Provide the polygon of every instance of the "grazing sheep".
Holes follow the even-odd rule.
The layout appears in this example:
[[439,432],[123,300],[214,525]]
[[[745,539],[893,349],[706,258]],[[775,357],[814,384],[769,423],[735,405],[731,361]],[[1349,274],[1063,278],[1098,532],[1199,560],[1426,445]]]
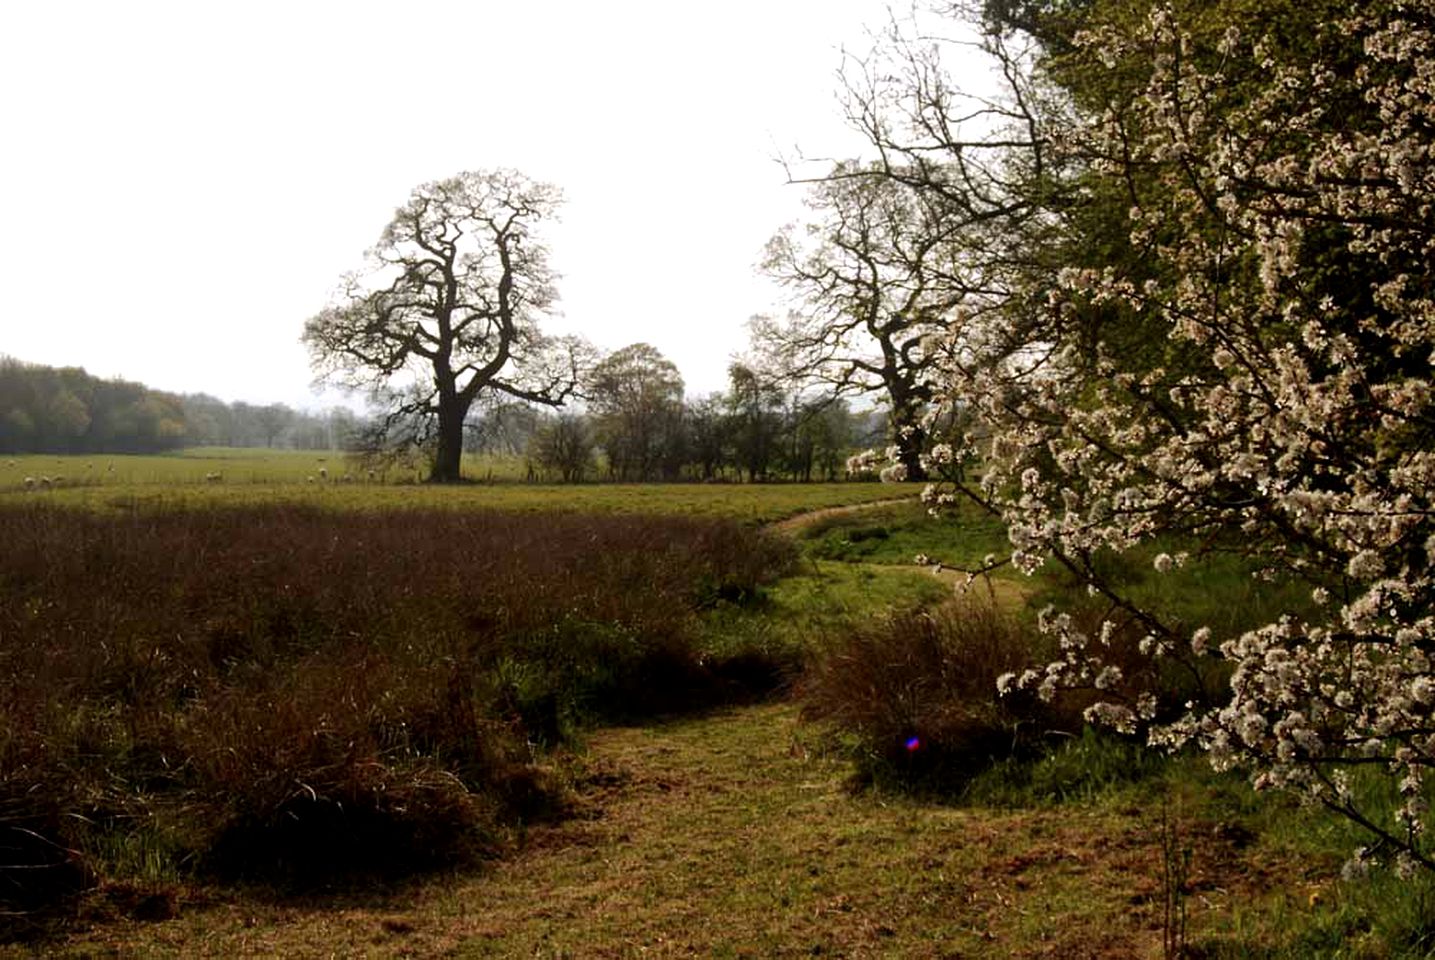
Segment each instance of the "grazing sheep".
[[219,483],[222,479],[222,474],[219,472],[207,472],[204,478],[207,483]]
[[37,482],[35,478],[31,476],[27,476],[23,478],[23,483],[26,489],[33,489],[36,485]]
[[306,483],[312,484],[315,483],[315,478],[312,474],[306,477]]
[[52,481],[50,477],[46,475],[42,475],[38,482],[40,487],[44,488],[48,488],[52,486]]
[[64,480],[64,476],[60,474],[55,474],[51,479],[52,483],[58,485]]
[[326,467],[321,467],[318,472],[320,479],[324,480],[328,480],[328,472]]

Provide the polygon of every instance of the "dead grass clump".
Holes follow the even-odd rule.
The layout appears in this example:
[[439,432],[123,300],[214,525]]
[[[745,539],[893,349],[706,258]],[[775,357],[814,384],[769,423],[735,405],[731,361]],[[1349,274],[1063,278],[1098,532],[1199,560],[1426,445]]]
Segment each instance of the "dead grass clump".
[[1079,729],[1080,721],[1058,706],[1046,705],[1027,692],[998,696],[996,678],[1007,672],[1020,672],[1035,660],[1031,636],[1018,622],[989,603],[973,601],[932,611],[901,614],[831,643],[815,656],[800,684],[804,718],[828,724],[855,749],[861,778],[891,779],[907,785],[944,791],[954,789],[996,761],[1030,750],[1053,728]]
[[220,690],[188,711],[181,743],[194,789],[185,790],[186,819],[203,826],[191,841],[199,867],[223,877],[247,877],[304,885],[356,874],[398,874],[464,861],[494,849],[506,823],[504,782],[529,765],[519,737],[479,704],[455,702],[441,676],[429,674],[427,685],[408,679],[387,658],[350,649],[348,657],[311,657],[258,688]]

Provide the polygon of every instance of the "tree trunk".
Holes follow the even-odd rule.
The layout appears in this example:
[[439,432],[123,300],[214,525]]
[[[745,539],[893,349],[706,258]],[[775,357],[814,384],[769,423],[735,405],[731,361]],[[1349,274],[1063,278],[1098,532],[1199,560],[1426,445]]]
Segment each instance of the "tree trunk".
[[464,423],[468,407],[456,402],[441,401],[438,417],[438,444],[429,481],[433,483],[462,483],[461,462],[463,450]]
[[918,415],[894,403],[894,411],[892,415],[892,441],[898,448],[898,459],[907,468],[907,481],[926,481],[927,475],[921,464],[921,455],[925,446],[926,434],[922,426]]

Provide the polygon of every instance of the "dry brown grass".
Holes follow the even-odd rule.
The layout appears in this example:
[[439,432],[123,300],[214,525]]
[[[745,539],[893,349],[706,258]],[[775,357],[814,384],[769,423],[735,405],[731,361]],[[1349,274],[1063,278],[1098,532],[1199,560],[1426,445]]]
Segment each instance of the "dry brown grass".
[[996,679],[1004,673],[1018,673],[1041,660],[1042,649],[1034,630],[990,597],[977,592],[929,610],[899,613],[837,638],[816,649],[799,686],[805,716],[848,737],[862,775],[943,791],[952,791],[993,762],[1033,749],[1052,730],[1080,730],[1080,714],[1041,702],[1027,691],[1000,697]]
[[102,879],[176,881],[193,873],[310,883],[461,863],[504,844],[515,825],[552,813],[562,796],[535,766],[534,742],[559,740],[573,722],[590,717],[632,717],[709,702],[729,685],[715,665],[702,662],[692,627],[696,611],[716,597],[744,596],[786,561],[787,544],[730,522],[678,518],[478,513],[343,514],[290,506],[98,516],[35,505],[0,512],[0,911],[22,918]]

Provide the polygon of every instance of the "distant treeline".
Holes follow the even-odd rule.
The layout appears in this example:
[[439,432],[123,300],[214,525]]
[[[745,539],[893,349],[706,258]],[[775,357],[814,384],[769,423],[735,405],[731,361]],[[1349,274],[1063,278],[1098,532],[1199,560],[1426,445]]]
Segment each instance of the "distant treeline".
[[844,401],[813,401],[772,391],[759,396],[732,390],[658,404],[647,402],[624,407],[604,406],[592,400],[585,410],[536,408],[520,404],[504,404],[470,414],[464,447],[472,452],[521,458],[533,481],[704,482],[832,481],[847,478],[846,460],[854,450],[885,443],[888,415],[881,409],[852,410]]
[[229,404],[205,394],[182,395],[154,390],[133,381],[96,378],[80,368],[52,368],[0,356],[0,453],[153,453],[196,445],[255,446],[325,449],[342,449],[359,429],[362,419],[346,408],[338,407],[319,413],[302,412],[282,404],[256,405],[240,402]]
[[[663,390],[632,388],[651,381],[651,372],[625,366],[621,376],[608,385],[594,383],[584,410],[539,408],[523,403],[497,403],[475,408],[468,420],[464,447],[470,452],[519,458],[533,480],[704,481],[832,480],[844,476],[846,459],[853,449],[882,443],[887,431],[886,414],[879,410],[852,411],[845,402],[808,400],[761,384],[746,370],[735,366],[730,390],[686,399],[675,371]],[[281,404],[228,403],[207,394],[173,394],[126,380],[97,378],[76,367],[52,368],[0,356],[0,454],[156,453],[192,445],[362,451],[370,420],[342,406],[310,413]]]

